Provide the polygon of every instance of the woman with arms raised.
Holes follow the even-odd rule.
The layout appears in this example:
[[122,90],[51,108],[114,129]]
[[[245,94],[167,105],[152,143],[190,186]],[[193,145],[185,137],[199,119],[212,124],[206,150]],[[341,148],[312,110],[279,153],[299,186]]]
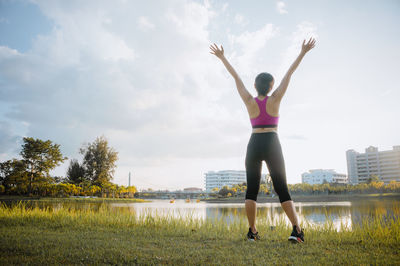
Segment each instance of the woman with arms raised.
[[306,44],[303,40],[302,48],[300,53],[283,78],[280,84],[273,92],[270,96],[266,95],[271,91],[274,84],[274,80],[271,74],[264,72],[256,76],[254,86],[258,95],[253,98],[244,85],[241,79],[224,55],[224,50],[221,44],[220,48],[215,44],[210,46],[211,52],[220,59],[234,79],[240,96],[245,104],[249,115],[252,126],[252,133],[247,148],[245,162],[246,171],[247,187],[245,198],[245,206],[249,224],[249,230],[247,234],[247,238],[252,241],[259,240],[260,238],[255,225],[256,215],[256,205],[257,197],[260,185],[262,162],[266,162],[272,181],[274,189],[279,198],[281,205],[293,226],[293,230],[288,240],[296,242],[304,242],[304,235],[303,231],[300,227],[294,204],[289,193],[286,178],[285,165],[277,130],[280,103],[286,91],[292,75],[307,52],[314,48],[316,39],[310,38]]

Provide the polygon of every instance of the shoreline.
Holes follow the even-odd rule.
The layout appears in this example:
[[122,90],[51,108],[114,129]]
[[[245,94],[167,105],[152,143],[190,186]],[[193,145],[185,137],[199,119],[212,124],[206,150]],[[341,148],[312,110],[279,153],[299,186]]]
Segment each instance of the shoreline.
[[[400,200],[400,193],[376,193],[372,194],[348,194],[314,195],[292,195],[292,199],[295,203],[298,202],[330,202],[353,201],[358,201],[368,199],[387,199]],[[126,202],[139,203],[150,202],[154,200],[163,200],[156,198],[81,198],[69,197],[71,198],[63,197],[59,198],[49,197],[34,197],[10,195],[2,195],[0,198],[0,202],[15,201],[50,201],[57,202],[55,201],[84,202]],[[225,198],[215,198],[199,199],[200,202],[215,203],[245,203],[245,195],[241,195],[241,196]],[[259,196],[257,199],[257,203],[279,203],[279,198],[276,196],[272,198],[269,196]],[[191,198],[191,201],[196,200],[196,198]]]
[[107,202],[112,202],[116,203],[125,202],[135,203],[150,202],[150,200],[138,198],[113,198],[91,197],[43,197],[35,196],[31,197],[27,196],[9,195],[3,195],[1,196],[0,197],[0,202],[15,201],[34,201],[47,202],[45,201],[58,202],[60,201],[65,202],[82,202],[86,203]]
[[[348,201],[354,201],[366,199],[375,199],[388,198],[393,199],[400,200],[400,193],[376,193],[374,194],[349,194],[327,195],[292,195],[292,200],[295,202],[325,202]],[[211,203],[244,203],[245,201],[244,194],[242,197],[226,198],[205,199],[201,199],[201,201]],[[272,198],[271,197],[259,196],[257,199],[257,203],[279,203],[279,198],[276,196]]]

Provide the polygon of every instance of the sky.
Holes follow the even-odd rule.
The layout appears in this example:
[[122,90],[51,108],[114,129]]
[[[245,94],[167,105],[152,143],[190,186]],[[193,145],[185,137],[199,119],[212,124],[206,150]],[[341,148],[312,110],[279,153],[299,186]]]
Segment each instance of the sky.
[[[316,47],[307,54],[294,74],[280,106],[278,133],[284,156],[288,183],[301,183],[301,174],[311,169],[331,169],[347,174],[345,151],[351,149],[362,152],[371,145],[387,151],[400,144],[400,89],[398,78],[400,55],[400,1],[329,1],[325,0],[285,1],[197,1],[187,0],[141,1],[118,0],[108,1],[44,1],[0,0],[0,161],[19,157],[23,136],[53,141],[59,145],[64,156],[82,161],[78,148],[102,135],[118,153],[117,167],[112,182],[128,186],[128,172],[132,174],[131,183],[139,189],[182,189],[186,187],[204,187],[204,174],[208,171],[229,170],[245,170],[245,152],[251,133],[251,125],[245,106],[236,89],[234,80],[215,56],[209,53],[209,44],[224,45],[225,54],[240,76],[250,93],[255,97],[254,78],[259,72],[270,72],[275,78],[274,90],[300,51],[302,39],[317,38]],[[65,177],[68,160],[50,173]],[[264,162],[263,173],[269,173]]]

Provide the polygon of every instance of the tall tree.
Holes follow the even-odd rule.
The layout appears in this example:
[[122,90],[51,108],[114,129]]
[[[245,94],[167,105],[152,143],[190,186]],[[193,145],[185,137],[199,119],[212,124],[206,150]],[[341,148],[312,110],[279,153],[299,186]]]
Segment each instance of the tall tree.
[[67,170],[67,180],[69,183],[78,184],[79,184],[86,180],[85,175],[85,170],[83,166],[75,159],[71,159],[73,160],[70,160],[70,164]]
[[5,187],[5,191],[21,194],[25,194],[27,191],[27,182],[29,179],[29,174],[26,170],[26,166],[23,160],[19,160],[14,158],[14,159],[3,162],[0,163],[0,185],[3,185]]
[[22,150],[20,153],[26,166],[29,173],[29,193],[33,192],[32,191],[32,183],[41,179],[46,178],[50,178],[49,172],[61,163],[68,158],[63,156],[60,150],[60,144],[53,144],[50,140],[44,141],[39,139],[35,139],[30,137],[24,137],[23,140]]
[[85,145],[80,149],[80,153],[84,156],[82,165],[85,169],[85,176],[90,179],[92,184],[95,185],[102,186],[112,180],[118,158],[118,153],[113,148],[108,146],[108,142],[104,136],[97,137],[97,138],[93,143],[89,143]]

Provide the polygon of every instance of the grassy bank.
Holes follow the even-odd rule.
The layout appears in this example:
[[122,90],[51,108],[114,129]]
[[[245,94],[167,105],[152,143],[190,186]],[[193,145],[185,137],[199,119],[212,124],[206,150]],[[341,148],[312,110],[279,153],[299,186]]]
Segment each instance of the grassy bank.
[[8,201],[29,200],[43,201],[56,202],[80,202],[87,203],[108,202],[124,202],[128,203],[143,202],[151,202],[151,200],[140,199],[136,198],[85,198],[65,197],[61,198],[43,197],[33,197],[17,196],[13,196],[4,195],[0,196],[0,201]]
[[190,217],[186,219],[181,218],[140,216],[139,218],[126,211],[113,212],[104,204],[98,212],[89,209],[85,210],[71,210],[62,208],[55,210],[34,208],[27,209],[23,202],[8,208],[2,202],[0,208],[0,260],[3,265],[16,264],[105,264],[202,264],[246,265],[251,264],[263,265],[271,264],[400,264],[400,220],[383,221],[378,219],[371,221],[364,220],[363,229],[357,226],[337,232],[329,222],[320,227],[303,224],[306,234],[306,243],[295,245],[286,241],[291,229],[282,222],[272,229],[266,221],[258,218],[258,227],[262,240],[252,243],[244,240],[248,228],[245,220],[228,225],[220,220],[208,220],[204,222]]
[[40,198],[39,201],[61,202],[82,202],[86,203],[109,202],[107,203],[114,202],[118,202],[133,203],[138,202],[136,203],[145,202],[151,202],[151,200],[147,200],[135,198]]
[[[293,195],[291,196],[294,202],[322,202],[345,201],[362,200],[364,199],[385,198],[397,200],[400,200],[400,193],[380,193],[376,194],[346,194],[314,195]],[[245,203],[244,195],[239,197],[215,198],[201,199],[201,201],[212,203]],[[276,196],[272,198],[269,196],[263,196],[259,195],[257,199],[257,203],[272,203],[274,202],[279,203],[279,198]]]

